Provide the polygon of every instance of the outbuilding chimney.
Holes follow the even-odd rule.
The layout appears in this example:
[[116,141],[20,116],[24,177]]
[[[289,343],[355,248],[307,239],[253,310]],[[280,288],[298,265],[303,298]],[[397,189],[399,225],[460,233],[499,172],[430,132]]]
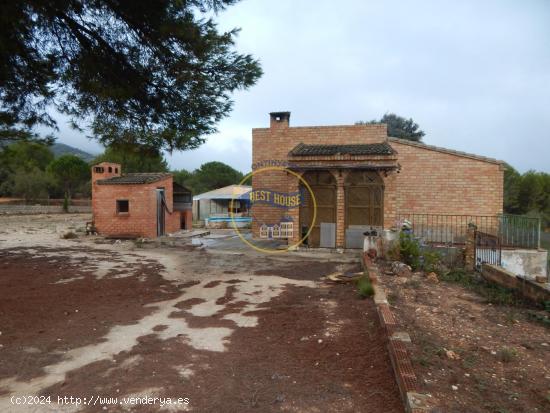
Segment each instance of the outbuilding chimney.
[[271,112],[270,115],[270,128],[273,129],[285,129],[289,127],[290,112],[286,111],[287,112]]
[[121,164],[114,163],[108,162],[103,162],[96,165],[92,166],[92,184],[94,184],[97,180],[110,178],[114,176],[121,176]]

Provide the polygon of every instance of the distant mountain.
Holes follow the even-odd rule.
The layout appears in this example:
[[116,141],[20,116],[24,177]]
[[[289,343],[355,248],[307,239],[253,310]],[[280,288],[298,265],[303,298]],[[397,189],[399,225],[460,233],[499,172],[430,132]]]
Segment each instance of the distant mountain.
[[[56,142],[49,147],[52,152],[56,158],[62,155],[66,154],[70,154],[75,155],[87,162],[89,162],[97,157],[94,155],[79,149],[72,146],[61,143]],[[0,141],[0,150],[4,147],[14,142],[13,140],[5,139]]]
[[83,159],[84,161],[89,162],[95,158],[96,156],[84,151],[66,144],[55,142],[50,148],[56,158],[62,155],[69,154],[75,155]]

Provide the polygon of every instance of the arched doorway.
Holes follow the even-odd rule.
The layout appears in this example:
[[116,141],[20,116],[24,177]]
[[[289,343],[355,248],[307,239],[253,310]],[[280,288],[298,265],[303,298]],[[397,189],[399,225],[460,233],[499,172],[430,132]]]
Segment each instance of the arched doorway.
[[383,181],[379,174],[375,171],[350,171],[347,176],[344,183],[345,191],[345,213],[346,247],[351,248],[358,248],[354,239],[355,237],[362,243],[362,233],[365,227],[376,226],[383,227],[383,206],[384,188]]
[[[330,238],[335,238],[336,234],[336,181],[333,175],[328,171],[309,171],[302,176],[311,188],[316,200],[317,208],[317,215],[311,232],[308,239],[304,241],[309,247],[331,246],[327,238],[323,237],[329,244],[321,245],[321,223],[329,224],[333,224],[326,229],[334,232],[330,234],[325,234]],[[303,236],[308,230],[313,218],[313,205],[311,201],[309,191],[303,189],[302,193],[304,197],[300,210],[300,221],[301,235]]]

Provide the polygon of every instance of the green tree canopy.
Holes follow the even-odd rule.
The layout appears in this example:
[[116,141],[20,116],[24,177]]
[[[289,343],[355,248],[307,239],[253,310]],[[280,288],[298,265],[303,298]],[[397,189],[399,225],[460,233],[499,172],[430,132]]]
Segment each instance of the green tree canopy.
[[374,124],[383,123],[387,124],[387,130],[388,136],[403,139],[420,142],[425,134],[425,132],[420,129],[418,124],[414,122],[412,118],[407,119],[392,113],[387,113],[379,120],[373,120],[365,122],[363,121],[356,122],[356,124]]
[[174,181],[179,184],[188,187],[188,189],[193,189],[189,186],[190,184],[190,179],[191,179],[193,175],[190,171],[183,169],[179,170],[172,171],[174,177]]
[[54,156],[50,148],[46,145],[37,142],[21,141],[10,144],[4,147],[0,153],[0,160],[3,167],[8,167],[12,170],[21,169],[28,171],[36,168],[43,171],[54,158]]
[[61,156],[50,163],[47,168],[48,173],[55,179],[63,189],[67,198],[70,198],[75,189],[90,179],[90,168],[88,164],[79,157],[74,155],[67,154]]
[[164,172],[168,171],[168,165],[164,157],[160,151],[154,148],[132,145],[126,145],[124,146],[113,146],[109,147],[100,155],[93,160],[91,164],[96,164],[102,162],[112,162],[121,164],[123,173],[144,172]]
[[528,171],[521,175],[513,168],[508,165],[504,175],[504,211],[508,213],[541,217],[544,228],[550,228],[550,174],[542,172]]
[[13,176],[13,195],[22,197],[26,200],[34,200],[45,199],[50,196],[50,192],[54,190],[54,184],[49,174],[46,174],[42,171],[36,168],[29,171],[19,170]]
[[521,174],[510,165],[505,165],[506,168],[504,172],[504,208],[505,212],[513,214],[520,214],[524,213],[524,208],[520,205],[518,196],[521,185]]
[[235,52],[235,38],[239,29],[221,33],[209,15],[237,2],[237,0],[123,0],[119,1],[101,0],[92,1],[80,0],[23,0],[0,2],[0,138],[29,138],[35,125],[44,125],[55,128],[57,124],[50,114],[51,107],[70,116],[77,127],[88,121],[93,135],[106,145],[123,142],[147,145],[170,150],[194,148],[203,143],[205,135],[214,132],[217,122],[228,114],[232,105],[231,92],[253,86],[262,73],[259,63],[252,56]]
[[203,164],[200,168],[196,169],[191,173],[185,170],[174,171],[175,181],[191,189],[194,194],[198,194],[233,184],[237,184],[243,179],[243,174],[230,166],[221,162],[214,161]]
[[529,171],[521,176],[521,184],[517,195],[518,197],[518,202],[526,212],[542,209],[544,209],[546,195],[544,192],[544,184],[545,174],[534,172],[536,171]]
[[[35,142],[21,141],[3,147],[0,151],[0,195],[19,195],[15,189],[15,177],[19,174],[27,174],[27,179],[30,173],[35,176],[44,172],[47,166],[54,158],[54,156],[49,147],[43,144]],[[23,188],[20,184],[17,188]],[[21,183],[24,178],[20,178]]]

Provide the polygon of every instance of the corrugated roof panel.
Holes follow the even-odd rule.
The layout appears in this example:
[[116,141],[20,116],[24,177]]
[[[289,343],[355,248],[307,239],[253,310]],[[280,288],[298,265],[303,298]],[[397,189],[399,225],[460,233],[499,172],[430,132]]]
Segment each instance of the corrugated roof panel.
[[225,187],[217,189],[194,196],[192,200],[211,199],[244,199],[243,196],[245,196],[252,190],[251,186],[239,185],[230,185]]

